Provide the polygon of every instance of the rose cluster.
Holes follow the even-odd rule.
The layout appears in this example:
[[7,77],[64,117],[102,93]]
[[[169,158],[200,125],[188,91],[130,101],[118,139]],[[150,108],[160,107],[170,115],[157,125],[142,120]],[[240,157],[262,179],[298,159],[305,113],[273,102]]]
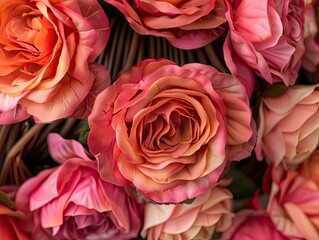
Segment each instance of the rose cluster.
[[[319,239],[319,38],[318,32],[319,1],[291,0],[107,0],[103,1],[91,0],[5,0],[0,2],[0,125],[14,124],[32,117],[33,124],[50,123],[63,118],[76,118],[85,123],[81,132],[88,132],[84,141],[64,138],[56,133],[50,133],[47,138],[48,164],[32,172],[33,176],[18,185],[0,184],[0,233],[6,239],[132,239],[137,237],[149,240],[180,239],[209,239],[236,240],[263,239],[270,240],[303,239],[310,240]],[[223,73],[209,63],[189,62],[181,64],[165,58],[147,58],[111,79],[105,66],[97,62],[97,57],[109,57],[104,53],[111,31],[107,13],[112,11],[124,17],[134,31],[139,34],[165,38],[176,50],[188,52],[214,45],[218,41],[220,48],[217,56],[226,69]],[[248,195],[242,196],[247,187]]]

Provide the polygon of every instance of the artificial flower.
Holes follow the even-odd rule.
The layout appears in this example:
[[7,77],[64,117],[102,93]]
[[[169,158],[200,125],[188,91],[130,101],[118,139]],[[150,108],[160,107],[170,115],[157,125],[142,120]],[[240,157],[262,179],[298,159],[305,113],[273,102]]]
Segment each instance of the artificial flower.
[[286,172],[282,171],[273,179],[267,210],[271,218],[277,229],[290,239],[319,240],[319,186],[313,179],[305,177],[298,171],[295,170]]
[[[98,81],[99,92],[107,86],[108,76],[103,66],[92,63],[105,46],[110,32],[108,19],[98,2],[94,0],[70,0],[60,1],[38,0],[5,0],[0,2],[0,86],[0,124],[8,124],[21,121],[31,116],[38,122],[51,122],[58,119],[72,116],[72,114],[79,115],[76,108],[80,107],[83,113],[83,102],[87,102],[86,108],[90,110],[92,101],[85,101],[92,88],[96,89]],[[103,72],[105,74],[96,74],[96,68]],[[87,118],[84,114],[81,118]],[[97,79],[99,76],[103,80]]]
[[97,163],[89,153],[84,149],[82,145],[74,140],[64,140],[57,134],[51,134],[48,139],[50,153],[54,160],[60,163],[61,165],[41,171],[38,175],[29,179],[21,185],[17,193],[16,200],[16,207],[27,214],[29,221],[34,223],[26,225],[26,231],[32,233],[32,239],[129,239],[137,236],[142,225],[143,217],[142,213],[143,205],[139,204],[129,197],[123,188],[104,181],[100,178],[97,167]]
[[307,2],[305,8],[304,39],[303,41],[305,46],[305,51],[304,55],[302,59],[302,67],[308,71],[312,73],[314,73],[318,71],[319,65],[319,36],[316,16],[315,5],[315,0],[314,2],[310,1],[312,2]]
[[211,66],[200,64],[189,64],[179,67],[174,62],[164,59],[158,60],[148,59],[121,75],[116,82],[97,96],[92,112],[88,120],[90,130],[88,138],[88,144],[92,153],[97,157],[102,178],[115,184],[134,187],[145,197],[158,202],[179,202],[197,196],[216,184],[219,180],[228,161],[240,160],[250,155],[255,141],[255,135],[251,113],[245,88],[238,80],[230,75],[219,72]]
[[191,204],[155,204],[149,203],[145,205],[145,216],[144,225],[141,234],[145,239],[150,240],[173,239],[210,239],[215,232],[221,232],[229,228],[232,222],[232,195],[230,191],[222,187],[216,186],[199,195]]
[[283,82],[287,85],[293,85],[297,78],[301,62],[301,58],[304,52],[304,47],[302,43],[304,18],[304,0],[236,0],[232,1],[226,0],[227,11],[226,15],[229,25],[229,31],[225,40],[223,49],[226,63],[232,74],[242,80],[251,92],[254,87],[254,78],[251,76],[253,72],[270,83]]
[[232,226],[223,233],[221,240],[250,240],[254,239],[273,240],[292,240],[292,239],[285,237],[281,232],[276,229],[276,227],[269,216],[265,211],[261,210],[245,209],[236,214],[234,218]]
[[[287,88],[285,91],[277,96],[266,96],[262,98],[259,108],[258,137],[255,150],[258,159],[263,159],[263,157],[270,163],[276,166],[282,164],[286,169],[295,167],[309,157],[312,152],[316,149],[319,143],[319,94],[318,85],[301,85]],[[276,88],[272,88],[273,91],[277,91]]]
[[133,29],[140,34],[144,34],[167,38],[173,46],[183,49],[192,49],[201,47],[209,43],[221,35],[226,29],[227,25],[225,15],[226,8],[225,5],[224,0],[176,0],[154,0],[150,1],[140,0],[131,1],[125,0],[105,0],[105,2],[112,4],[123,13]]

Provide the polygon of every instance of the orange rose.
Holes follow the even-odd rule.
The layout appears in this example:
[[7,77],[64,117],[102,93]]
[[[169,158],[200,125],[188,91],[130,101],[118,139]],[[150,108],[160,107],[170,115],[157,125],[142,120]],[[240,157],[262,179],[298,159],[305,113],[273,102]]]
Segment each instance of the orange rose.
[[92,112],[88,119],[90,128],[88,143],[91,152],[98,158],[100,174],[105,179],[119,185],[130,186],[136,189],[144,196],[158,202],[179,202],[199,195],[217,183],[222,175],[228,161],[234,161],[242,159],[250,155],[254,144],[254,131],[252,127],[252,118],[245,87],[235,78],[230,75],[218,72],[215,68],[202,64],[187,64],[181,67],[166,59],[157,60],[149,59],[142,62],[127,72],[122,74],[116,82],[97,96]]
[[[0,124],[6,124],[20,121],[32,116],[39,122],[48,122],[74,114],[79,115],[76,111],[88,95],[92,87],[96,88],[95,78],[99,77],[103,79],[98,86],[100,90],[107,86],[107,74],[97,76],[96,72],[105,71],[99,64],[100,71],[96,71],[96,64],[91,63],[99,54],[106,44],[109,34],[109,22],[103,10],[97,1],[91,0],[78,0],[52,1],[46,0],[5,0],[0,2],[0,113],[1,119]],[[90,109],[91,100],[85,102]]]

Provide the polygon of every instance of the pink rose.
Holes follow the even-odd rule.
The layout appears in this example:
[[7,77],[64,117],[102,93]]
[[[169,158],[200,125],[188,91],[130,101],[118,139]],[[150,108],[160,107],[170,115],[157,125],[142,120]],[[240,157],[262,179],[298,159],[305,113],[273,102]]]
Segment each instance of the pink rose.
[[254,78],[248,73],[252,71],[270,83],[279,82],[283,82],[287,85],[291,85],[295,83],[300,65],[300,60],[304,52],[304,48],[302,43],[304,16],[304,0],[236,0],[232,1],[226,0],[227,11],[226,15],[230,28],[223,47],[225,60],[228,67],[233,75],[237,76],[247,85],[249,89],[253,89]]
[[227,230],[223,233],[221,240],[250,240],[254,239],[273,240],[292,240],[292,238],[288,238],[284,236],[281,232],[277,230],[274,224],[267,213],[261,210],[258,211],[254,210],[250,210],[246,209],[248,210],[243,210],[236,215],[233,222],[232,226]]
[[277,166],[281,163],[286,169],[297,165],[304,161],[317,148],[319,141],[319,104],[319,91],[317,88],[319,85],[302,85],[288,88],[285,92],[276,97],[263,97],[259,109],[258,138],[255,150],[257,158],[261,160],[264,156],[268,162]]
[[20,219],[24,218],[25,214],[20,211],[14,209],[14,202],[12,201],[16,191],[16,187],[12,186],[1,186],[0,189],[0,233],[1,239],[12,240],[27,240],[31,238],[22,230],[21,225]]
[[73,140],[65,140],[56,134],[51,134],[48,139],[49,150],[54,160],[62,164],[57,167],[44,170],[34,177],[26,181],[20,188],[17,193],[16,202],[17,208],[32,216],[33,225],[29,225],[27,230],[32,233],[33,239],[127,239],[133,238],[137,236],[142,224],[142,205],[139,205],[130,199],[123,188],[104,181],[101,179],[97,170],[97,163],[81,145],[81,144]]
[[225,188],[216,186],[200,195],[190,204],[160,204],[146,204],[145,211],[144,226],[140,235],[148,240],[171,239],[210,239],[216,231],[220,232],[230,227],[233,215],[231,211],[232,205],[232,193]]
[[122,12],[133,29],[140,34],[157,36],[166,38],[175,47],[183,49],[192,49],[201,47],[209,43],[221,35],[226,30],[225,7],[224,0],[170,0],[166,1],[162,0],[149,1],[143,0],[136,0],[132,1],[124,0],[104,0],[104,1],[113,5]]
[[303,176],[298,171],[290,171],[279,174],[282,177],[278,180],[273,181],[272,187],[268,204],[267,209],[277,229],[289,238],[298,239],[315,240],[319,240],[319,185],[311,179]]
[[[318,71],[319,65],[319,36],[316,15],[314,3],[308,3],[310,4],[306,4],[305,13],[305,28],[304,39],[305,51],[304,55],[302,59],[302,67],[306,69],[308,71],[312,73],[314,73]],[[316,81],[319,82],[319,80]]]
[[217,183],[228,161],[239,160],[250,155],[254,142],[254,132],[251,125],[252,119],[247,97],[244,86],[235,78],[230,75],[218,72],[215,68],[201,64],[188,64],[181,67],[166,59],[156,60],[149,59],[142,62],[129,71],[122,74],[114,84],[98,95],[89,119],[90,132],[88,138],[89,149],[98,159],[101,176],[106,180],[121,185],[134,187],[144,196],[157,202],[179,202],[199,195]]
[[[50,122],[62,118],[68,117],[74,114],[78,116],[77,110],[80,106],[83,113],[83,103],[88,110],[93,102],[89,99],[90,91],[98,86],[100,91],[107,86],[108,76],[104,67],[93,62],[105,46],[109,35],[109,22],[103,10],[97,1],[91,0],[70,0],[60,1],[38,0],[2,0],[0,4],[0,83],[0,124],[8,124],[21,121],[31,116],[38,122]],[[101,71],[105,74],[96,74]],[[86,115],[80,117],[85,118]]]

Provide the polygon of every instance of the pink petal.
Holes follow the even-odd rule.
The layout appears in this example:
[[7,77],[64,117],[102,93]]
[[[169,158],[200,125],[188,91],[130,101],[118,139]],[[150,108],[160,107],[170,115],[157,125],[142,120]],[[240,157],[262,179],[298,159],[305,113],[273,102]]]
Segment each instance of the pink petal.
[[[22,186],[19,188],[17,192],[15,202],[16,200],[16,208],[25,212],[29,212],[30,208],[29,201],[25,201],[31,198],[30,197],[30,196],[33,190],[41,185],[41,183],[55,170],[51,169],[50,169],[42,171],[38,176],[37,174],[37,178],[31,178],[24,182]],[[55,188],[51,189],[49,190],[56,193],[52,194],[55,196],[57,195],[57,191]]]
[[[300,234],[306,239],[317,240],[319,239],[319,235],[317,229],[313,225],[309,219],[297,206],[292,203],[286,203],[284,206],[287,212],[294,223],[296,223],[295,226]],[[289,232],[285,233],[289,235]]]
[[145,212],[144,219],[144,223],[143,230],[141,231],[145,232],[149,229],[160,224],[165,222],[169,219],[173,212],[176,207],[174,204],[159,205],[151,204],[146,204],[144,212]]
[[88,153],[80,143],[74,140],[68,140],[64,139],[59,135],[55,133],[50,133],[48,136],[47,140],[48,142],[48,146],[50,154],[54,160],[61,164],[71,158],[79,158],[85,160],[91,160],[92,156]]
[[89,65],[90,71],[94,73],[95,79],[90,91],[87,96],[84,100],[70,117],[80,119],[87,119],[93,107],[93,105],[97,95],[109,86],[111,81],[109,74],[109,73],[104,66],[96,63],[90,63]]
[[81,82],[76,79],[66,75],[53,96],[46,102],[42,103],[36,103],[27,99],[21,100],[21,105],[27,109],[28,113],[32,115],[36,118],[36,122],[52,122],[52,121],[70,116],[75,110],[82,102],[88,94],[92,86],[94,79],[94,75],[92,72],[86,80]]
[[20,122],[27,119],[27,118],[32,117],[27,113],[26,109],[25,109],[18,104],[16,107],[10,110],[6,111],[0,111],[0,125],[11,124],[15,123]]
[[98,172],[96,172],[96,176],[89,176],[79,182],[71,196],[70,195],[69,201],[72,202],[77,205],[84,206],[89,209],[94,209],[100,213],[110,211],[111,209],[108,203],[104,197],[102,187],[104,187],[100,184],[99,179]]
[[29,91],[27,91],[22,94],[17,96],[14,96],[0,92],[0,112],[6,112],[11,110],[15,108],[18,104],[19,100],[23,98],[28,92]]
[[234,26],[235,30],[245,37],[249,41],[255,43],[261,42],[266,40],[271,37],[272,37],[272,33],[270,27],[268,13],[267,9],[269,3],[265,0],[257,0],[253,1],[247,0],[243,0],[236,9],[233,20],[236,24]]
[[[230,70],[233,76],[237,77],[242,83],[246,88],[247,94],[250,98],[252,94],[254,89],[255,81],[254,76],[252,71],[240,58],[236,53],[231,43],[230,34],[228,34],[224,43],[223,48],[224,55],[227,66]],[[237,70],[240,69],[240,71]]]
[[80,7],[81,12],[82,14],[91,25],[93,28],[97,33],[97,40],[94,44],[94,50],[91,54],[91,55],[88,59],[88,61],[93,61],[101,52],[104,48],[108,40],[110,33],[109,21],[103,9],[99,3],[94,0],[77,0],[77,2]]

